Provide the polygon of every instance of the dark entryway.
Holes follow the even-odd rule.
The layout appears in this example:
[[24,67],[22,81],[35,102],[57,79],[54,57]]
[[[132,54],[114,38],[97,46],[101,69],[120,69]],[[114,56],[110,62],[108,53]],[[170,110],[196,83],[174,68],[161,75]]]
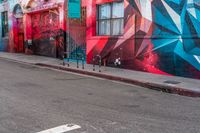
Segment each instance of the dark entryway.
[[18,52],[23,53],[25,52],[24,41],[24,33],[18,33],[18,43],[17,47],[18,45],[17,50]]

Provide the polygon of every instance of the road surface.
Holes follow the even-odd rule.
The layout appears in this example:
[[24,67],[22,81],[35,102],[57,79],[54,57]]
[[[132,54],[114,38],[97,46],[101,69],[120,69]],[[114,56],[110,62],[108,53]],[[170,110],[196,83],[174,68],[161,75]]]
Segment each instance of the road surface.
[[187,97],[164,93],[140,87],[107,80],[73,74],[25,64],[22,64],[0,59],[0,66],[0,133],[34,133],[71,123],[79,125],[81,128],[68,132],[71,133],[200,133],[200,98],[193,98]]

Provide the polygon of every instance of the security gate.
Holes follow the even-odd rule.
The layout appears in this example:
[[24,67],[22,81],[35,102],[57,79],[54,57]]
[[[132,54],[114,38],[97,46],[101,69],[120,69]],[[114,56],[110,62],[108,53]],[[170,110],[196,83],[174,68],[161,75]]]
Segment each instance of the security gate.
[[71,18],[67,17],[67,37],[66,42],[67,40],[66,47],[66,54],[67,52],[66,58],[67,58],[73,61],[74,60],[78,60],[82,59],[86,60],[86,9],[87,8],[83,7],[81,9],[81,18]]

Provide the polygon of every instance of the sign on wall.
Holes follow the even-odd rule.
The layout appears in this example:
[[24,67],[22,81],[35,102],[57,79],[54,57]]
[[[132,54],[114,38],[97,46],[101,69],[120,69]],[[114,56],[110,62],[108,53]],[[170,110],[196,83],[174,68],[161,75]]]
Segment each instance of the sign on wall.
[[81,16],[81,5],[80,0],[68,0],[68,18],[80,18]]

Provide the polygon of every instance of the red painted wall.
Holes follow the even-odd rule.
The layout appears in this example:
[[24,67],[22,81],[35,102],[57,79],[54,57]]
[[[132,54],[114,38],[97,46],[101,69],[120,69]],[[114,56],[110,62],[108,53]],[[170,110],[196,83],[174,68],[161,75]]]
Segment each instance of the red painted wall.
[[[116,2],[122,0],[88,0],[87,3],[87,54],[87,63],[92,63],[95,56],[100,55],[103,60],[103,64],[116,67],[115,63],[116,59],[120,59],[121,63],[120,68],[143,71],[152,73],[168,75],[175,75],[200,79],[200,61],[199,32],[200,18],[198,12],[200,7],[197,1],[190,2],[186,0],[173,1],[165,0],[153,0],[155,1],[147,0],[124,0],[124,33],[120,36],[96,36],[96,27],[97,10],[98,4],[105,4],[111,2]],[[193,16],[199,16],[197,17],[191,17]]]
[[[145,36],[150,36],[152,31],[148,30],[148,32],[145,32],[146,29],[150,29],[152,28],[151,22],[140,15],[130,4],[128,0],[124,0],[124,7],[125,11],[124,16],[124,32],[122,36],[97,36],[96,33],[97,4],[104,4],[109,2],[120,1],[118,0],[88,0],[87,3],[87,54],[87,63],[92,63],[93,57],[97,55],[101,55],[104,63],[109,66],[114,66],[114,63],[117,58],[121,58],[122,66],[127,69],[132,69],[151,72],[154,73],[164,74],[168,75],[168,74],[160,70],[155,67],[158,58],[156,54],[152,51],[153,47],[150,39],[144,39]],[[141,30],[141,34],[139,33],[136,37],[136,33],[140,32]],[[137,47],[141,45],[143,47]],[[137,37],[137,42],[136,40]]]
[[24,18],[25,28],[25,40],[27,48],[27,52],[34,54],[48,56],[53,57],[57,57],[61,58],[63,54],[64,44],[64,40],[66,29],[66,19],[65,12],[66,8],[64,2],[57,3],[56,1],[52,0],[46,3],[38,1],[38,2],[33,1],[29,3],[30,9],[26,11],[25,12]]

